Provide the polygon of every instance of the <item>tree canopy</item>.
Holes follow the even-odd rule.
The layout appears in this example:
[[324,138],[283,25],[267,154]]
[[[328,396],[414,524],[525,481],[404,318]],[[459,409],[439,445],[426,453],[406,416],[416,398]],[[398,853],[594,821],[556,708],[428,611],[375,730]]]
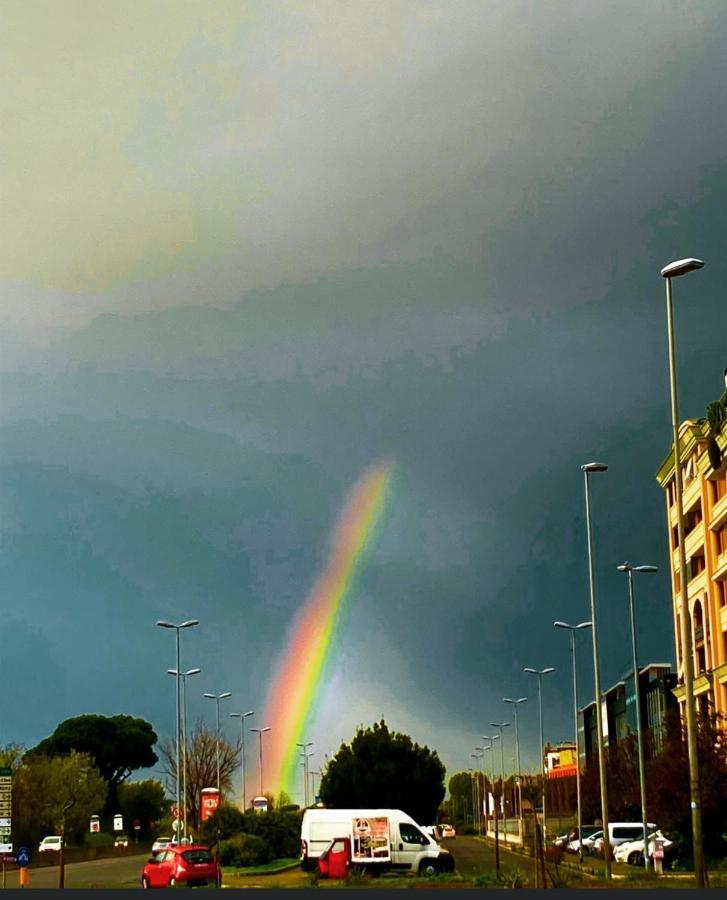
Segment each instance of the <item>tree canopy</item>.
[[89,755],[72,751],[66,755],[51,758],[36,754],[26,758],[15,774],[13,789],[13,804],[16,812],[13,824],[14,838],[20,843],[26,842],[34,845],[42,835],[66,833],[77,837],[87,830],[90,815],[102,811],[108,788]]
[[153,824],[161,820],[166,810],[166,804],[164,787],[160,781],[152,779],[135,782],[126,782],[120,785],[118,792],[119,810],[123,816],[126,829],[131,829],[135,820],[140,821],[140,828],[139,837],[143,840],[147,839],[152,832]]
[[62,756],[74,751],[88,754],[114,794],[115,788],[137,769],[153,766],[159,759],[153,749],[157,741],[157,736],[149,723],[142,719],[126,715],[107,716],[87,714],[65,720],[58,725],[52,735],[42,741],[29,753],[33,756],[38,755],[49,757]]
[[[187,810],[192,827],[199,827],[199,800],[202,789],[217,786],[217,750],[219,737],[220,782],[223,798],[234,792],[232,777],[239,763],[242,747],[240,738],[231,742],[206,725],[201,717],[195,724],[187,740],[186,756],[187,764]],[[176,743],[172,739],[161,745],[161,751],[169,778],[168,789],[172,792],[176,777]]]
[[370,727],[358,729],[350,745],[344,743],[328,765],[321,779],[320,790],[321,799],[328,806],[341,808],[374,807],[402,809],[423,825],[435,821],[437,811],[445,793],[444,779],[445,769],[436,752],[414,742],[408,735],[390,731],[383,720]]

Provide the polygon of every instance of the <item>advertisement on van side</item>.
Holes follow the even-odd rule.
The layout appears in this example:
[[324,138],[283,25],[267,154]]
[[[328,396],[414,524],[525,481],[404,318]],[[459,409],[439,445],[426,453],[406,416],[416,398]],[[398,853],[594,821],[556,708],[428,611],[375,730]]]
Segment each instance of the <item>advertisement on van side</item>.
[[360,817],[352,819],[352,861],[359,862],[378,860],[390,860],[389,833],[389,817]]

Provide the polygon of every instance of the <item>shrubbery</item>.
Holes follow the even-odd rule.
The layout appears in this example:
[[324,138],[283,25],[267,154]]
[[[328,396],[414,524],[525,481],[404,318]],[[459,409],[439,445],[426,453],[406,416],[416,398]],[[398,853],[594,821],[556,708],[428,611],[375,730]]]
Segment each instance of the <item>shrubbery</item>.
[[[300,848],[300,832],[302,815],[301,811],[259,813],[249,812],[243,814],[231,805],[224,805],[202,825],[200,836],[202,842],[211,845],[219,842],[220,854],[223,865],[245,866],[262,864],[274,859],[290,859],[298,856]],[[253,859],[243,863],[241,859]]]
[[83,844],[90,847],[108,847],[113,845],[115,839],[113,835],[103,832],[88,832],[84,835]]
[[258,836],[244,833],[219,842],[219,856],[222,866],[244,867],[260,865],[270,862],[273,857],[270,846],[265,840]]

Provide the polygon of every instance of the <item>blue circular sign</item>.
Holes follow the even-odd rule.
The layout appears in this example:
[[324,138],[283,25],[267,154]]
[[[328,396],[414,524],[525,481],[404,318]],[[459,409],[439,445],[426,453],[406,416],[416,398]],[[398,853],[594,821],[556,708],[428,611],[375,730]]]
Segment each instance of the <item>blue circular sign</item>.
[[31,851],[29,847],[25,846],[18,848],[15,854],[18,867],[27,867],[30,865],[31,855]]

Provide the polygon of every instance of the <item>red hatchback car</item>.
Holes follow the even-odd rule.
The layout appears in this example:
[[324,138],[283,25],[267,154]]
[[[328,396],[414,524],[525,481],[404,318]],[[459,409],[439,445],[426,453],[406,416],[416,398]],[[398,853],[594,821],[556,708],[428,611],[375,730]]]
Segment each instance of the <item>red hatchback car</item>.
[[153,856],[143,868],[141,880],[143,888],[159,888],[183,885],[191,886],[213,884],[219,887],[221,883],[221,871],[218,863],[208,848],[200,845],[171,845]]

